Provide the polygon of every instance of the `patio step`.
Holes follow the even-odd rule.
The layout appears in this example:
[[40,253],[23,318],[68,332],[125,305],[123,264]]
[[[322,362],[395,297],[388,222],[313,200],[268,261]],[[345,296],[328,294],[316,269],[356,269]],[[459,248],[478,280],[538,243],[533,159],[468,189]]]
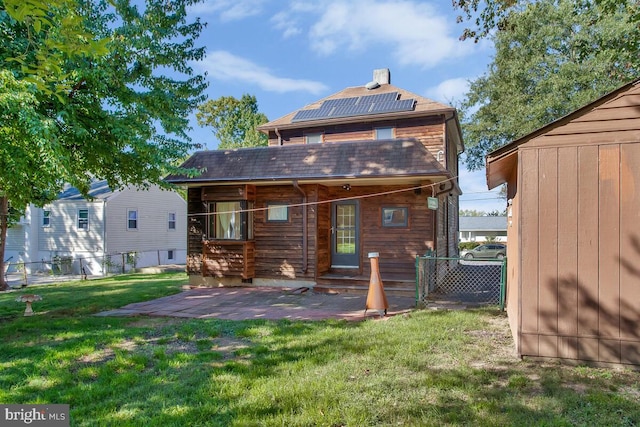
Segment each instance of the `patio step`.
[[[369,280],[362,277],[348,277],[324,276],[316,280],[316,284],[313,289],[315,292],[336,293],[352,293],[367,294],[369,287]],[[415,296],[415,281],[406,279],[390,279],[386,280],[382,279],[384,289],[386,294],[401,296]]]

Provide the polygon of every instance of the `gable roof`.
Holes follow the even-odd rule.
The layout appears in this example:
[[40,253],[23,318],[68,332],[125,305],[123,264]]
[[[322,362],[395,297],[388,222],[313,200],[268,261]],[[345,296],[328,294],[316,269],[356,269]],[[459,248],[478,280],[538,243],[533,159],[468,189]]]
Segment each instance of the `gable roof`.
[[[108,185],[106,180],[101,180],[97,181],[93,181],[90,185],[89,195],[94,198],[103,200],[108,198],[115,193]],[[86,200],[77,188],[70,186],[67,188],[65,188],[63,192],[58,195],[57,200],[71,201],[75,201]]]
[[[356,121],[380,121],[398,118],[420,117],[438,114],[453,115],[456,110],[452,107],[415,94],[390,84],[381,84],[377,89],[369,90],[364,86],[350,87],[333,94],[292,112],[280,118],[259,126],[258,130],[266,133],[278,129],[293,129],[331,124],[348,123]],[[330,100],[344,100],[350,98],[389,94],[397,91],[400,100],[415,100],[414,107],[410,110],[359,115],[340,116],[309,120],[293,120],[297,113],[304,110],[320,109],[323,103]]]
[[178,184],[210,182],[270,182],[298,180],[303,181],[325,181],[335,179],[353,178],[444,177],[450,178],[450,174],[419,141],[412,139],[396,139],[392,140],[375,140],[318,144],[303,144],[222,150],[201,151],[196,153],[184,163],[181,167],[203,169],[202,174],[191,179],[185,175],[168,175],[164,181]]
[[507,231],[507,216],[477,216],[473,217],[469,216],[459,216],[459,231]]
[[555,129],[565,125],[576,119],[586,115],[599,107],[616,99],[640,84],[640,79],[628,83],[588,104],[546,125],[487,154],[485,163],[486,165],[486,177],[488,188],[491,189],[506,182],[510,174],[514,169],[517,163],[516,154],[520,146],[535,138],[548,133]]

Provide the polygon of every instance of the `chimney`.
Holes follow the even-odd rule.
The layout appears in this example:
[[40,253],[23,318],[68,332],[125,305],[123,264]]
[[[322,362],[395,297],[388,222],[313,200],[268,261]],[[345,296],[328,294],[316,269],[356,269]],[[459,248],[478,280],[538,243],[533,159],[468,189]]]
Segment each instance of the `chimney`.
[[384,84],[390,84],[390,71],[387,67],[382,69],[375,69],[373,72],[373,81],[376,82],[381,85]]

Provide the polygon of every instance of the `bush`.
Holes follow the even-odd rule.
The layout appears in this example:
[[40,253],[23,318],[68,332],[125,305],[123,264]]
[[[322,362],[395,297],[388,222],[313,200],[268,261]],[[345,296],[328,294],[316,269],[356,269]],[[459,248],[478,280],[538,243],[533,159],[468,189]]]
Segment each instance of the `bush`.
[[468,250],[470,250],[478,246],[480,246],[481,243],[477,242],[460,242],[459,245],[459,251]]

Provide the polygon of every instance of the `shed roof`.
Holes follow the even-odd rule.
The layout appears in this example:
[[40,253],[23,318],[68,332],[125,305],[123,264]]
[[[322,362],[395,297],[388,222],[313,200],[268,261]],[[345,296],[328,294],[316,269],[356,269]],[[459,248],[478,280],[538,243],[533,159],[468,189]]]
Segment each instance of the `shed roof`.
[[513,171],[517,163],[516,154],[520,146],[537,137],[543,135],[576,119],[615,99],[640,84],[640,79],[628,83],[588,104],[544,126],[491,152],[486,155],[486,178],[489,190],[499,185],[507,182],[509,176]]
[[346,178],[432,177],[451,177],[450,172],[445,169],[419,141],[412,139],[396,139],[392,140],[375,140],[318,144],[303,144],[222,150],[203,151],[195,153],[181,167],[201,169],[202,173],[193,179],[185,175],[169,175],[164,179],[169,182],[184,184],[200,182],[265,182],[300,180],[317,181]]
[[507,227],[507,216],[477,216],[473,217],[469,216],[461,216],[459,219],[459,231],[506,231]]

